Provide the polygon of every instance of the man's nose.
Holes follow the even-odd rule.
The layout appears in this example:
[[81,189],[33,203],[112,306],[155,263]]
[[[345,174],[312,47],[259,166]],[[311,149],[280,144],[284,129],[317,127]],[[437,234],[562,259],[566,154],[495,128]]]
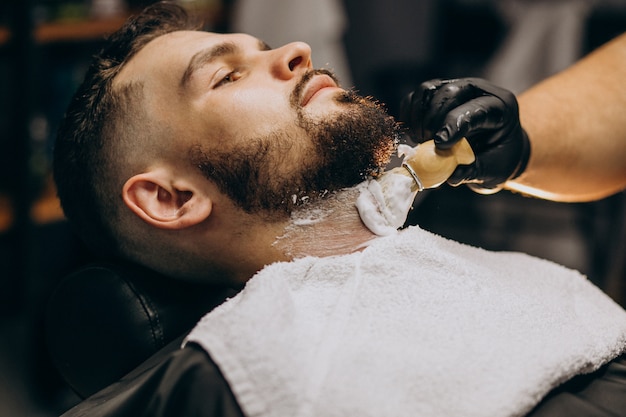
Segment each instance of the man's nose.
[[282,79],[290,79],[307,69],[312,68],[311,53],[311,49],[309,45],[303,42],[293,42],[273,50],[272,72],[275,77]]

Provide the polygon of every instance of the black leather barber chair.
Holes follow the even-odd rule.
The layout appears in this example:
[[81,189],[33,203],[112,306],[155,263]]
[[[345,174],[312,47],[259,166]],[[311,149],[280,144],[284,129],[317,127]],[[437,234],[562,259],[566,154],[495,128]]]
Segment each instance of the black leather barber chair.
[[235,293],[232,289],[221,287],[188,283],[175,280],[137,266],[120,263],[103,263],[86,266],[72,273],[63,280],[50,299],[46,316],[46,337],[52,361],[68,384],[81,398],[85,398],[115,382],[159,351],[177,349],[184,337],[203,315]]

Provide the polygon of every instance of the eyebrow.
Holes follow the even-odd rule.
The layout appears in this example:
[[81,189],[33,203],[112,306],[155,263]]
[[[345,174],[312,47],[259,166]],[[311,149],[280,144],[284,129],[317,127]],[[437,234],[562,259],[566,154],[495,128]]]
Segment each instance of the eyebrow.
[[[233,42],[227,41],[202,50],[194,54],[190,60],[188,65],[181,78],[180,85],[184,88],[186,87],[194,73],[200,68],[215,61],[219,58],[226,56],[230,56],[238,54],[242,52],[241,47]],[[258,47],[260,51],[270,50],[271,48],[268,44],[258,39]]]

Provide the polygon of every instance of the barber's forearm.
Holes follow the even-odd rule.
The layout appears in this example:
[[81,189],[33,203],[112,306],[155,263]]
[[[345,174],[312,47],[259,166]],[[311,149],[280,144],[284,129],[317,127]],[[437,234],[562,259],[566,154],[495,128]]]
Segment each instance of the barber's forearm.
[[518,97],[522,125],[528,134],[532,145],[532,153],[525,173],[515,180],[508,183],[507,188],[558,201],[588,201],[605,197],[626,188],[626,33],[599,49],[575,65],[535,86]]

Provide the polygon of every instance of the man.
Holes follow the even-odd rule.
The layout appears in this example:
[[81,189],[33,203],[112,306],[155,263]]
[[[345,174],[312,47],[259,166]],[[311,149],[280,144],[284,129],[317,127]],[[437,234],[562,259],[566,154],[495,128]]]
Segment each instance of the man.
[[[221,35],[179,30],[166,26],[153,33],[139,36],[126,56],[119,57],[115,41],[101,61],[103,67],[87,75],[103,86],[100,90],[87,89],[77,94],[56,146],[56,178],[63,207],[86,241],[102,252],[114,251],[168,275],[200,280],[216,276],[232,282],[243,282],[267,263],[288,258],[270,244],[282,234],[292,208],[330,192],[355,185],[384,166],[393,151],[397,135],[395,122],[373,103],[338,88],[330,72],[312,70],[309,46],[296,42],[275,50],[248,35]],[[122,32],[119,36],[131,36],[135,33]]]
[[[223,35],[193,31],[180,7],[163,4],[151,7],[119,31],[91,69],[69,109],[55,148],[55,176],[65,213],[84,239],[102,253],[120,256],[179,279],[247,285],[240,295],[206,316],[188,337],[185,348],[118,383],[75,408],[69,415],[314,415],[389,414],[424,412],[514,415],[528,412],[552,388],[582,372],[610,372],[602,366],[622,353],[626,344],[626,313],[574,272],[525,256],[491,253],[463,246],[414,228],[380,240],[362,225],[354,206],[361,182],[381,172],[395,147],[398,127],[378,105],[340,88],[330,71],[312,69],[310,49],[301,42],[274,49],[242,33]],[[506,179],[523,172],[529,141],[521,134],[499,143],[500,152],[507,157]]]

